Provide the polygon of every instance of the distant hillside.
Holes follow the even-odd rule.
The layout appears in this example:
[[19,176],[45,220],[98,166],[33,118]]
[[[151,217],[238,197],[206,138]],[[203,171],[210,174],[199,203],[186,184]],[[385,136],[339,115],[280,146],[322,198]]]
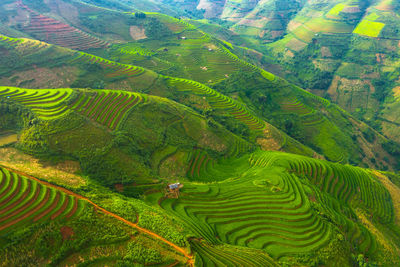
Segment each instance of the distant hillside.
[[[158,14],[149,14],[144,18],[134,20],[137,25],[142,25],[144,32],[151,31],[153,21],[165,28],[162,33],[133,42],[109,44],[109,48],[90,50],[91,54],[48,45],[27,40],[18,40],[3,38],[2,45],[11,54],[3,59],[5,67],[2,80],[4,85],[38,88],[74,87],[109,88],[132,90],[171,98],[183,104],[188,105],[222,123],[226,123],[224,116],[233,117],[238,122],[253,131],[248,140],[257,142],[266,149],[281,149],[285,151],[309,155],[314,153],[281,134],[270,134],[270,130],[262,132],[264,126],[262,120],[275,126],[330,160],[340,162],[350,162],[357,165],[364,161],[365,166],[378,166],[382,168],[396,165],[395,160],[381,147],[389,141],[328,102],[315,96],[251,64],[244,60],[246,50],[215,38],[203,32],[185,21]],[[244,118],[243,109],[257,117]],[[32,73],[39,72],[42,78],[30,79]],[[232,100],[238,107],[230,108]],[[12,57],[20,57],[20,61],[13,61]],[[197,83],[181,78],[188,78],[202,83]],[[276,140],[272,143],[264,141],[271,139]],[[123,19],[119,22],[123,25],[127,22]],[[102,38],[101,31],[95,33]],[[129,27],[125,27],[125,31],[129,33]],[[266,129],[276,129],[268,125]],[[50,66],[48,62],[57,62]],[[227,102],[223,105],[215,102]],[[179,89],[170,91],[171,87]]]
[[[240,36],[224,33],[220,29],[215,33],[220,37],[248,47],[254,48],[264,53],[269,50],[274,56],[269,58],[268,62],[259,62],[266,68],[285,77],[296,84],[336,103],[360,119],[364,120],[389,138],[399,142],[398,128],[399,122],[393,115],[397,109],[398,66],[398,42],[400,38],[397,31],[399,7],[397,1],[304,1],[287,0],[283,1],[244,1],[232,3],[227,1],[213,3],[205,1],[193,3],[192,8],[211,10],[204,15],[215,23],[219,23]],[[260,12],[260,5],[266,6]],[[271,65],[273,61],[281,66]],[[209,26],[206,30],[213,31]]]

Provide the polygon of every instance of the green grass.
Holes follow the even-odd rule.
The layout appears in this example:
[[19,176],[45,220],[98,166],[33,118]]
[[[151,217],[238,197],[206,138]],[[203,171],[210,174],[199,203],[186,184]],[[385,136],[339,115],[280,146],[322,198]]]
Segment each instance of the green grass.
[[361,21],[354,30],[353,33],[365,36],[372,37],[378,37],[381,31],[384,27],[385,25],[384,23],[371,21],[365,19]]
[[364,18],[369,21],[374,21],[378,19],[379,17],[380,19],[380,15],[379,15],[375,12],[373,12],[369,14]]

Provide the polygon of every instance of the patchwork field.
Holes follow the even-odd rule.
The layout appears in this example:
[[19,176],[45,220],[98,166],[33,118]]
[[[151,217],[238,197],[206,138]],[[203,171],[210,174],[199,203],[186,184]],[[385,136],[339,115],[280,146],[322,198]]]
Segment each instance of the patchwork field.
[[378,37],[381,31],[385,26],[385,24],[380,22],[371,21],[367,20],[365,20],[361,21],[354,30],[353,33],[354,33],[365,36],[372,37]]
[[[357,266],[398,266],[400,249],[398,188],[400,181],[397,173],[399,152],[397,126],[400,64],[396,60],[399,49],[395,1],[297,1],[293,0],[265,1],[236,0],[220,1],[129,1],[7,0],[0,6],[0,123],[0,266]],[[175,17],[154,11],[166,10]],[[348,112],[334,103],[346,105]]]

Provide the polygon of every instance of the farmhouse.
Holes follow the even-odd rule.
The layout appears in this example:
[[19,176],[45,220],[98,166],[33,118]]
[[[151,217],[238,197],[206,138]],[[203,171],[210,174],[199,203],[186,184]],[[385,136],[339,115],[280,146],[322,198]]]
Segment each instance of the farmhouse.
[[178,182],[177,183],[169,184],[166,189],[166,193],[165,196],[169,198],[178,198],[179,196],[179,189],[183,187],[183,184],[182,184]]

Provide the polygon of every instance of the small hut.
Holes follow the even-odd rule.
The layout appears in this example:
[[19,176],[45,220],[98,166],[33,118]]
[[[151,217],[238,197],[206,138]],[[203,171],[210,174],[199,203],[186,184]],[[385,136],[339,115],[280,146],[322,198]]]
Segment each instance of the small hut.
[[181,183],[177,182],[178,183],[169,184],[167,185],[166,190],[166,197],[171,198],[178,198],[179,196],[179,190],[184,186]]

